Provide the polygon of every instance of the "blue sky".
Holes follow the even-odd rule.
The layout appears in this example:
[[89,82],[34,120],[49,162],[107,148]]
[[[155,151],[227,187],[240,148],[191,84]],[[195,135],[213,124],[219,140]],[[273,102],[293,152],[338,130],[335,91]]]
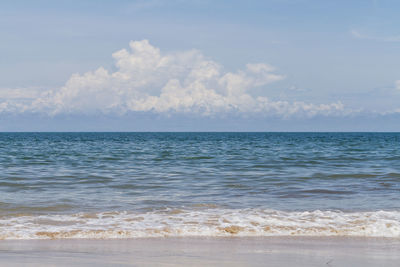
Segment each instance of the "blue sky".
[[276,131],[357,131],[400,131],[400,43],[400,1],[313,1],[307,0],[235,1],[163,1],[159,0],[139,1],[14,1],[0,2],[0,131],[119,131],[229,130]]

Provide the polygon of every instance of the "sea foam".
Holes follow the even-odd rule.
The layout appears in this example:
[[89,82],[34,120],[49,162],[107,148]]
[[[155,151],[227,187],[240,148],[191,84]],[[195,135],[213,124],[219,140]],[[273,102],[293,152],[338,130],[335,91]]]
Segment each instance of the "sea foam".
[[77,238],[96,238],[100,239],[117,238],[164,237],[207,236],[211,237],[226,236],[349,236],[372,237],[389,237],[400,238],[400,211],[351,212],[333,211],[310,211],[292,212],[262,209],[231,209],[211,208],[209,209],[166,209],[142,213],[125,211],[119,212],[81,213],[67,215],[7,216],[0,217],[0,239],[54,239]]

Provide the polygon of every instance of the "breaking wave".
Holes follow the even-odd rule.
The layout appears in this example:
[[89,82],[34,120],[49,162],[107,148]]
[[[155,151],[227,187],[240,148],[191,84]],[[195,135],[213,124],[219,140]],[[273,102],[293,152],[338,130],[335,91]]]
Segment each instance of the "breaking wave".
[[262,209],[232,209],[210,208],[201,210],[179,209],[166,209],[141,213],[124,211],[120,212],[83,213],[65,215],[29,215],[7,216],[0,217],[0,239],[55,239],[78,238],[104,239],[115,238],[166,237],[205,236],[213,237],[226,236],[352,236],[375,237],[389,237],[400,238],[400,211],[347,212],[337,211],[323,211],[317,210],[313,211],[291,212]]

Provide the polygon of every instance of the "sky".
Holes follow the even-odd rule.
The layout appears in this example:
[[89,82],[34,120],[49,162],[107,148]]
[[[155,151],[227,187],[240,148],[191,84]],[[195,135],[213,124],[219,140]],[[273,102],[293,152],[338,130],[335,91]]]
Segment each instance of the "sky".
[[392,0],[333,1],[303,0],[225,1],[221,0],[150,0],[146,1],[110,0],[48,1],[1,0],[0,5],[0,131],[400,131],[400,2]]

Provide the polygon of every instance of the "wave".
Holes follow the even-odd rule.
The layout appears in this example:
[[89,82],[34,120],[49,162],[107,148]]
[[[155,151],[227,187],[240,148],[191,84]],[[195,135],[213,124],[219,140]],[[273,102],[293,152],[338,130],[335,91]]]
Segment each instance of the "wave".
[[116,238],[166,237],[205,236],[213,237],[226,236],[352,236],[375,237],[389,237],[400,238],[400,211],[347,212],[337,211],[319,211],[288,212],[275,210],[257,209],[232,209],[208,208],[199,210],[193,209],[167,209],[140,213],[123,211],[115,212],[87,213],[81,213],[66,215],[31,215],[5,216],[0,217],[0,239],[56,239],[79,238],[103,239]]

